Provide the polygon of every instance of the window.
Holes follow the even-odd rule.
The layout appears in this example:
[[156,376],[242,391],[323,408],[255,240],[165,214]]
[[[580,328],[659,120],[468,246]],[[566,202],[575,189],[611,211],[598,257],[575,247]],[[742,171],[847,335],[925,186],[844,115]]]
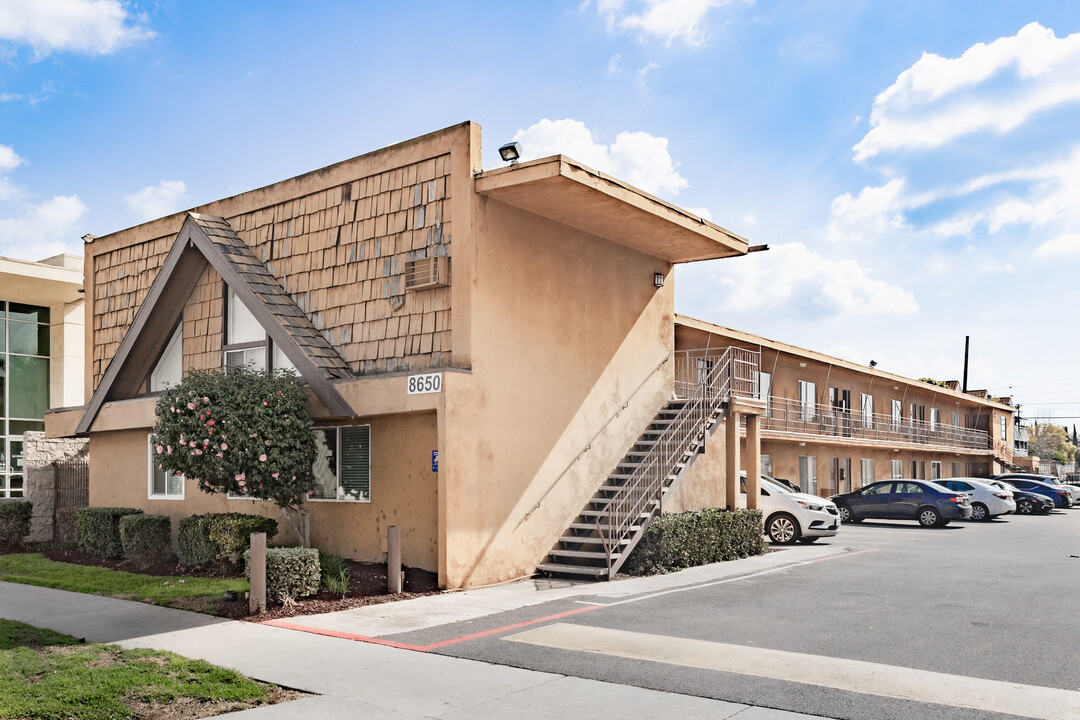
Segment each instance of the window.
[[296,370],[294,366],[268,337],[263,327],[251,312],[235,294],[230,287],[226,294],[226,311],[227,321],[224,348],[225,368],[246,365],[260,371],[282,369]]
[[873,429],[873,395],[861,392],[860,398],[861,404],[862,424],[865,429]]
[[831,460],[831,473],[830,477],[831,485],[830,491],[834,491],[840,493],[846,493],[851,492],[851,458],[845,458],[833,457]]
[[816,395],[816,383],[799,380],[798,383],[799,399],[801,410],[801,420],[804,422],[810,422],[815,419]]
[[903,476],[902,461],[894,458],[891,462],[891,478],[902,478]]
[[891,419],[892,429],[894,432],[900,429],[902,422],[902,404],[900,400],[893,399],[891,402]]
[[184,499],[184,479],[183,475],[171,471],[167,471],[160,467],[157,457],[158,453],[152,433],[148,438],[148,498],[153,499],[173,499],[180,500]]
[[861,475],[860,480],[860,484],[864,486],[874,482],[875,480],[875,461],[871,458],[862,458],[860,462]]
[[310,500],[325,500],[371,502],[370,473],[371,454],[369,425],[315,428],[317,452],[316,460],[313,466],[314,490],[310,496]]
[[958,477],[962,476],[962,463],[958,462],[952,462],[952,477]]
[[182,350],[183,322],[181,321],[170,340],[151,374],[150,381],[150,392],[162,391],[171,385],[178,384],[182,378]]
[[922,486],[916,483],[907,482],[905,483],[896,483],[895,486],[894,493],[908,495],[920,495],[924,493]]
[[936,408],[930,408],[929,427],[929,431],[936,431],[938,427],[940,416],[940,410]]
[[771,408],[771,373],[760,372],[759,389],[759,396],[766,401],[766,405],[765,418],[769,417]]
[[809,494],[817,494],[816,456],[799,456],[799,484],[802,491]]
[[861,495],[878,495],[889,494],[893,491],[894,485],[899,485],[889,482],[883,482],[869,487],[861,491]]
[[931,461],[931,479],[932,481],[941,479],[942,473],[942,463],[939,461]]
[[50,308],[0,301],[0,498],[18,498],[24,496],[23,455],[23,433],[30,430],[44,430],[43,416],[50,405]]
[[960,414],[957,412],[952,412],[952,427],[960,427]]
[[769,477],[773,477],[772,457],[768,454],[763,454],[760,456],[761,460],[761,474]]
[[1005,441],[1007,437],[1007,419],[1003,414],[1000,418],[1000,440]]

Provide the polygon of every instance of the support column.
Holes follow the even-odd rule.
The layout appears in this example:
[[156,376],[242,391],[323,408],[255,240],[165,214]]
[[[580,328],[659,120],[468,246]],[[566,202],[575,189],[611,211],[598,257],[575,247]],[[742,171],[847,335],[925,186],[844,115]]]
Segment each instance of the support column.
[[726,455],[725,475],[726,489],[726,507],[732,511],[738,507],[738,494],[740,490],[740,439],[739,434],[740,414],[732,410],[725,421]]
[[760,509],[760,471],[761,459],[760,436],[760,422],[761,416],[756,414],[747,414],[746,449],[747,499],[747,507],[753,509]]

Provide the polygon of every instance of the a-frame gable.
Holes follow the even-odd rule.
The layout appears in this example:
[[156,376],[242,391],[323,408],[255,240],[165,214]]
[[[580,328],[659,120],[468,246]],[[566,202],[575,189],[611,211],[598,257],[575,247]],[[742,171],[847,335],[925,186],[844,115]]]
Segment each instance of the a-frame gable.
[[332,415],[351,418],[355,413],[333,385],[333,380],[352,376],[348,366],[250,249],[223,218],[190,212],[146,297],[100,382],[76,430],[80,434],[88,432],[102,406],[110,400],[131,398],[139,394],[160,353],[180,318],[183,308],[207,265],[211,265],[255,317],[276,346],[280,348]]

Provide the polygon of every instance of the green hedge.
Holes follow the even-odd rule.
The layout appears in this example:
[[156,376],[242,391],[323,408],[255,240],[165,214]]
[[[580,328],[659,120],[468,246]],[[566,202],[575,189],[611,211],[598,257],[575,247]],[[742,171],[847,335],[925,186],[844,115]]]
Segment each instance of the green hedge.
[[178,557],[181,565],[199,567],[221,559],[236,565],[250,545],[250,534],[258,532],[265,532],[269,541],[278,533],[278,524],[275,519],[243,513],[211,513],[204,515],[197,515],[182,519],[178,526]]
[[623,566],[622,572],[633,575],[646,575],[671,572],[695,566],[763,554],[766,550],[763,534],[762,515],[759,510],[736,510],[709,509],[664,515],[652,523]]
[[32,513],[32,503],[26,500],[4,499],[0,501],[0,545],[19,545],[30,532]]
[[144,565],[149,565],[156,561],[171,555],[171,521],[168,516],[137,513],[122,516],[119,521],[119,529],[123,553],[126,559]]
[[126,515],[143,513],[142,510],[130,508],[100,507],[80,508],[76,514],[76,539],[79,547],[89,553],[103,557],[116,557],[122,554],[123,548],[120,536],[119,523],[121,518]]
[[[266,548],[266,585],[267,601],[284,603],[286,598],[291,600],[316,594],[320,585],[320,563],[319,550],[312,548],[288,547],[284,548]],[[245,573],[250,581],[250,549],[244,553]]]

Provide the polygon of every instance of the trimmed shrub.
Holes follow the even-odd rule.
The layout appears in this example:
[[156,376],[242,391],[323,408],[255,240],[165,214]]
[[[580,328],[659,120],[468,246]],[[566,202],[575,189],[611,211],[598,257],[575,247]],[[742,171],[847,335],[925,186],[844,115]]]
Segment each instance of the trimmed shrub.
[[[319,550],[312,548],[287,547],[283,548],[266,548],[266,582],[267,602],[287,603],[298,598],[317,594],[320,584],[320,571]],[[245,574],[250,580],[250,549],[244,552]]]
[[319,552],[321,580],[331,594],[340,594],[343,598],[347,595],[349,587],[350,573],[347,565],[341,555],[334,553],[325,553]]
[[261,516],[233,512],[190,516],[181,520],[178,526],[178,556],[180,564],[186,566],[202,566],[217,560],[223,560],[235,565],[239,562],[245,550],[249,549],[251,533],[265,532],[269,541],[278,533],[278,522],[274,519]]
[[119,521],[119,531],[124,558],[144,566],[150,565],[156,560],[168,557],[171,553],[171,519],[163,515],[151,515],[139,513],[122,516]]
[[4,499],[0,501],[0,545],[19,545],[30,532],[32,513],[32,503],[26,500]]
[[652,523],[622,568],[623,572],[633,575],[645,575],[671,572],[695,566],[763,554],[766,550],[763,534],[761,510],[739,510],[707,509],[664,515]]
[[119,528],[119,521],[124,515],[141,514],[142,510],[131,508],[99,507],[80,508],[76,514],[76,539],[80,548],[89,553],[103,557],[116,557],[121,555],[123,551]]

